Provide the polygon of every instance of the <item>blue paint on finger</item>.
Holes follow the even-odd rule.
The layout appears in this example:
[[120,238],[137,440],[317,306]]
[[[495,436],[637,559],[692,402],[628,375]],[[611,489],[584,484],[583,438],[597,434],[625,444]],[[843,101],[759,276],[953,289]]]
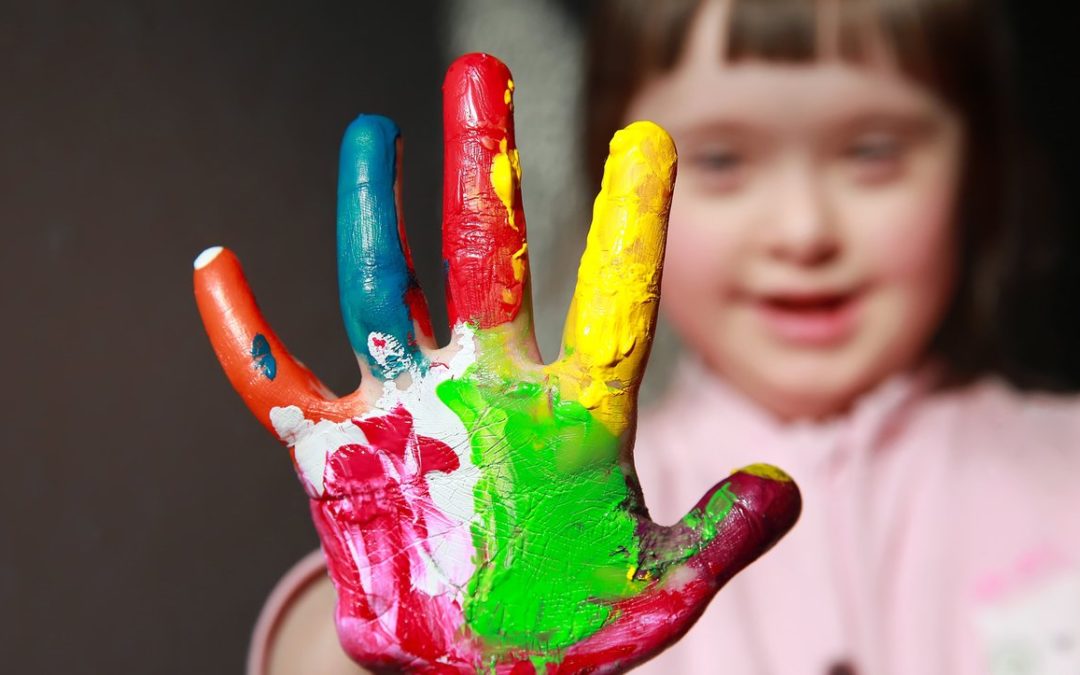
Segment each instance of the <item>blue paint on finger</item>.
[[407,349],[412,362],[422,367],[426,361],[418,348],[406,294],[418,285],[407,264],[400,237],[394,187],[397,167],[397,143],[400,133],[393,121],[381,116],[361,115],[346,130],[341,147],[338,192],[338,273],[342,311],[347,333],[353,350],[367,361],[373,372],[380,377],[394,377],[373,356],[369,348],[369,335],[378,333],[390,336]]
[[276,360],[272,353],[271,348],[267,339],[263,334],[256,334],[253,339],[250,354],[253,360],[253,368],[260,370],[267,379],[274,380],[276,376],[277,368]]

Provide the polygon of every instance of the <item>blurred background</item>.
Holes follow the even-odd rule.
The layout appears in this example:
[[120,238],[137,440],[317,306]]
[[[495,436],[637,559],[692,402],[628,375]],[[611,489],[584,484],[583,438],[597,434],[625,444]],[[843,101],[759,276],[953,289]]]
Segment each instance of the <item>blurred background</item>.
[[[542,349],[555,352],[596,185],[587,184],[580,156],[583,38],[590,4],[571,0],[403,2],[71,2],[0,3],[0,227],[0,321],[5,381],[0,511],[0,671],[22,673],[240,673],[250,632],[262,602],[283,572],[318,543],[288,457],[248,413],[225,379],[204,336],[191,293],[191,260],[206,246],[223,243],[240,255],[264,311],[293,351],[338,392],[351,391],[359,381],[339,315],[334,252],[337,154],[340,135],[355,114],[372,111],[394,117],[405,133],[405,211],[419,274],[442,327],[439,226],[441,175],[441,80],[448,63],[463,52],[489,51],[506,61],[515,75],[517,125]],[[1046,294],[1030,299],[1030,312],[1057,314],[1054,340],[1069,352],[1079,336],[1077,207],[1078,104],[1068,89],[1077,76],[1071,29],[1047,4],[1014,0],[1009,4],[1018,44],[1022,112],[1063,196],[1058,215],[1070,234]],[[648,377],[646,398],[656,397],[676,346],[666,334]],[[1067,382],[1080,383],[1077,358],[1049,362]]]

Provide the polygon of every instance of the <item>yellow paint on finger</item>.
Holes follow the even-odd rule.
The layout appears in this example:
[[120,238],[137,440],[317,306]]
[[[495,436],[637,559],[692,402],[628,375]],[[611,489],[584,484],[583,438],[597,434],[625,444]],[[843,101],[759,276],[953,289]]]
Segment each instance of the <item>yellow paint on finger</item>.
[[520,183],[521,173],[519,154],[517,148],[508,148],[508,139],[504,138],[500,141],[499,151],[494,157],[490,172],[490,179],[494,190],[507,211],[508,224],[515,230],[519,229],[515,221],[514,210],[514,199],[517,185]]
[[514,277],[517,281],[524,281],[525,265],[525,257],[527,253],[527,242],[522,242],[522,247],[511,256],[511,264]]
[[559,378],[563,396],[574,396],[616,435],[628,427],[656,317],[668,214],[676,167],[676,149],[665,131],[651,122],[637,122],[620,131],[612,139],[601,190],[595,202],[593,220],[564,334],[564,358],[551,366],[551,373]]
[[737,471],[755,476],[769,479],[781,482],[792,482],[791,476],[775,466],[759,463],[746,466],[739,469]]

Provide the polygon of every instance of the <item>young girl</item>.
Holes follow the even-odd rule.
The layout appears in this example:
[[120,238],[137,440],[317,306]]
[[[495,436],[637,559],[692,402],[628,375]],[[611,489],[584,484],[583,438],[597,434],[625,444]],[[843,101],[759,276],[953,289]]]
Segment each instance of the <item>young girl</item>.
[[642,420],[635,456],[646,499],[658,522],[670,522],[685,506],[679,496],[696,494],[715,475],[752,457],[789,469],[805,495],[802,520],[781,544],[726,587],[683,641],[642,668],[641,672],[815,673],[1076,672],[1080,666],[1080,496],[1072,486],[1080,465],[1080,400],[1019,393],[993,373],[994,304],[1008,179],[993,29],[985,1],[834,2],[708,1],[610,3],[595,47],[590,112],[594,141],[631,119],[653,119],[672,134],[680,153],[664,278],[663,307],[690,349],[665,403]]
[[[674,522],[716,479],[736,467],[763,460],[787,468],[801,487],[805,507],[800,522],[781,544],[727,585],[683,640],[636,673],[1075,673],[1080,667],[1080,495],[1072,486],[1080,468],[1080,400],[1017,391],[1001,376],[994,308],[999,299],[1010,177],[993,25],[979,0],[622,0],[599,7],[589,92],[593,167],[598,169],[612,131],[635,119],[651,119],[670,131],[679,150],[679,174],[671,211],[662,306],[689,348],[664,402],[641,419],[634,453],[647,504],[658,523]],[[333,592],[317,552],[282,581],[261,617],[252,652],[252,672],[362,673],[340,653],[332,620]]]

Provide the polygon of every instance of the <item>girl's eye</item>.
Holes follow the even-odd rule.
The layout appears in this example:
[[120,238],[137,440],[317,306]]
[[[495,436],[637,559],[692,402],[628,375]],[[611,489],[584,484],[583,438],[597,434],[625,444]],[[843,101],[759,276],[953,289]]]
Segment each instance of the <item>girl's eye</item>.
[[741,185],[747,168],[747,158],[738,151],[718,148],[716,149],[704,149],[691,154],[684,166],[689,170],[685,174],[706,191],[716,193],[731,193]]
[[856,178],[862,182],[877,183],[886,181],[899,175],[902,166],[905,147],[901,140],[893,136],[877,134],[860,138],[845,149],[844,156],[852,162]]
[[853,158],[864,161],[878,161],[895,157],[899,154],[900,149],[899,144],[894,138],[873,138],[861,140],[850,148],[847,153]]
[[851,170],[855,180],[867,185],[876,185],[885,183],[900,176],[904,165],[905,149],[903,139],[890,134],[868,134],[854,140],[852,144],[843,149],[843,158],[850,163]]
[[693,160],[697,166],[705,170],[717,172],[731,171],[737,168],[741,161],[741,157],[736,153],[728,151],[708,151],[697,154]]

